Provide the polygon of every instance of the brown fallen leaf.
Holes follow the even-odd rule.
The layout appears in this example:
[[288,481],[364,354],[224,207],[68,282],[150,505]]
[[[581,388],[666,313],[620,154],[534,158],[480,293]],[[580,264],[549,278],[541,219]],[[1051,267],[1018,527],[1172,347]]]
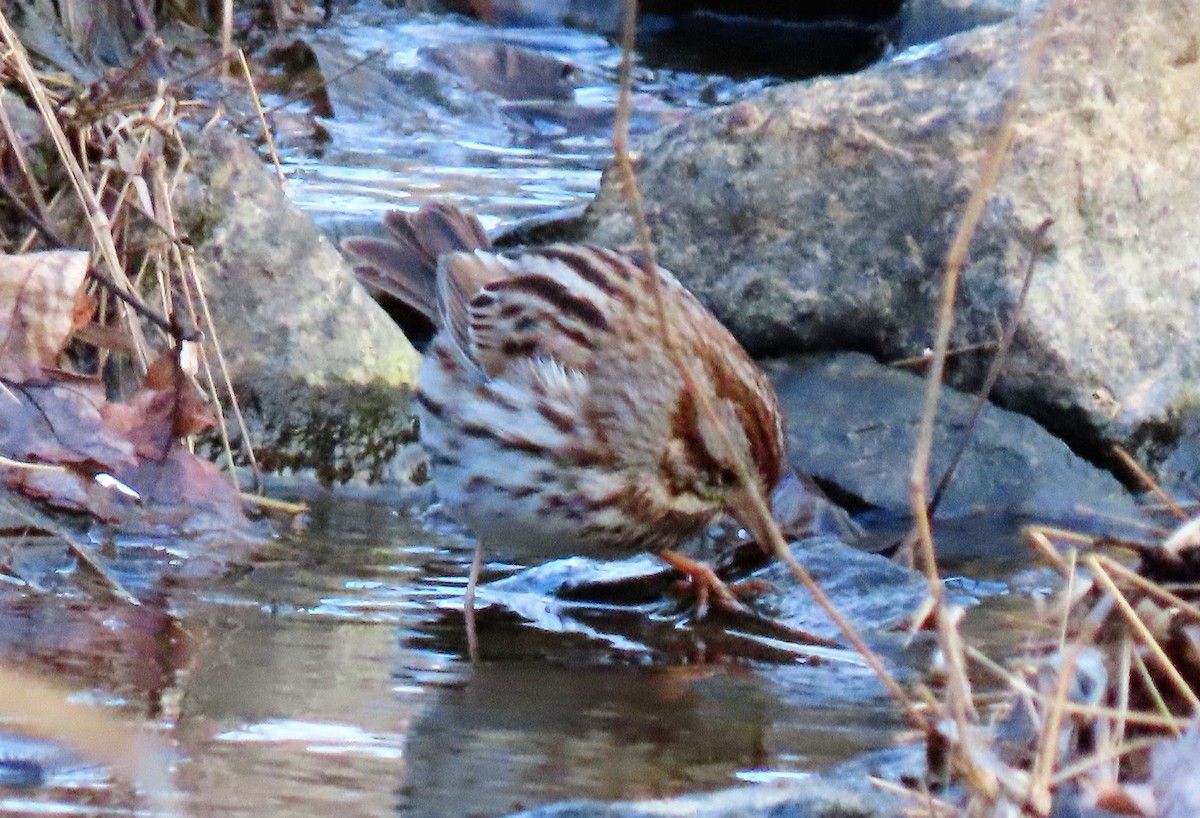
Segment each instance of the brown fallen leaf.
[[0,396],[0,454],[15,460],[69,466],[84,472],[109,471],[132,466],[136,461],[134,446],[120,430],[112,428],[102,415],[101,408],[107,405],[102,384],[77,379],[68,383],[34,384],[15,383],[10,386],[10,396]]
[[[244,531],[248,526],[236,488],[210,463],[199,458],[182,445],[181,438],[209,429],[217,421],[188,375],[180,367],[178,349],[166,349],[150,364],[141,389],[126,402],[109,402],[101,380],[74,375],[55,368],[65,344],[95,313],[95,300],[82,289],[87,269],[87,253],[56,252],[0,257],[0,378],[5,384],[0,396],[0,456],[16,462],[0,466],[0,479],[8,488],[57,508],[86,513],[101,521],[166,533],[225,530]],[[28,468],[31,463],[57,468]]]
[[215,425],[216,419],[189,379],[180,369],[176,349],[166,349],[148,367],[142,390],[125,403],[106,403],[99,408],[109,426],[132,442],[139,457],[160,461],[167,456],[169,448],[176,439],[201,432]]
[[77,304],[82,292],[88,265],[88,254],[80,251],[53,251],[16,255],[0,255],[0,378],[18,382],[42,378],[42,369],[53,368],[72,333],[77,319]]

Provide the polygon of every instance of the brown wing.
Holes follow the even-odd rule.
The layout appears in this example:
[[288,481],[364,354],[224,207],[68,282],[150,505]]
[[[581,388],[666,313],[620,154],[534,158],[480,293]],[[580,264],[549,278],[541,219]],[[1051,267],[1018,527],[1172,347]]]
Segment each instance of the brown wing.
[[502,374],[516,362],[537,358],[555,361],[565,368],[584,372],[591,366],[597,349],[610,329],[611,296],[551,253],[528,251],[511,259],[488,253],[454,254],[443,261],[440,280],[443,316],[458,345],[492,377]]
[[491,248],[490,242],[478,219],[447,203],[432,203],[413,213],[391,211],[384,216],[384,225],[389,238],[351,237],[342,242],[342,247],[362,262],[354,267],[358,279],[371,290],[383,292],[411,306],[436,323],[439,319],[436,273],[439,257],[449,253]]

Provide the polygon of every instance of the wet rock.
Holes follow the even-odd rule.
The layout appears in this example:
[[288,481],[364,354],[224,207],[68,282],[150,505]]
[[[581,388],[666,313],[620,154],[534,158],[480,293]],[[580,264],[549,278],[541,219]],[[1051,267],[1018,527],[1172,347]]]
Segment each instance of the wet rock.
[[856,785],[834,782],[814,774],[789,784],[766,784],[725,790],[713,793],[669,799],[606,803],[594,801],[571,801],[513,814],[510,818],[661,818],[675,815],[696,818],[817,818],[880,818],[905,814],[906,803],[873,787],[865,779]]
[[551,56],[500,42],[445,43],[439,46],[422,49],[419,55],[430,62],[466,80],[475,87],[505,99],[517,100],[532,99],[547,99],[570,100],[574,92],[574,85],[571,79],[575,71],[570,64]]
[[40,114],[11,91],[6,88],[0,87],[0,109],[4,110],[16,138],[24,148],[42,143],[46,140],[47,136],[45,124]]
[[[916,572],[903,568],[884,557],[863,552],[831,538],[821,537],[800,541],[793,546],[793,555],[821,587],[840,612],[857,628],[879,632],[888,631],[905,623],[923,602],[927,593],[927,581]],[[754,579],[765,581],[772,589],[752,600],[756,610],[789,627],[837,641],[842,633],[793,576],[785,564],[774,560],[770,565],[752,575]]]
[[1165,443],[1169,453],[1158,466],[1158,474],[1164,484],[1182,495],[1190,493],[1194,496],[1200,486],[1200,407],[1184,407],[1179,414],[1180,419],[1177,427],[1171,430],[1171,435]]
[[[661,647],[675,638],[675,622],[690,615],[690,603],[665,597],[677,576],[656,556],[644,554],[618,561],[606,561],[576,556],[548,562],[480,586],[478,605],[506,610],[521,617],[528,626],[545,632],[578,634],[621,650],[642,652]],[[819,656],[825,670],[779,682],[796,697],[823,703],[846,696],[883,697],[886,693],[872,674],[845,648],[842,633],[781,562],[774,561],[747,576],[761,588],[747,600],[747,612],[712,611],[711,617],[738,634],[726,648],[742,655]],[[814,578],[848,621],[885,650],[887,661],[899,669],[914,665],[889,633],[909,619],[926,597],[925,579],[883,557],[858,550],[834,538],[822,536],[801,540],[791,545],[794,557]],[[638,617],[597,616],[598,611],[641,611]],[[643,615],[653,610],[664,628],[648,627]],[[724,579],[747,578],[744,570],[734,573],[721,569]],[[461,601],[454,599],[447,604],[456,611]],[[723,637],[708,634],[715,644]]]
[[1029,12],[1038,5],[1038,0],[905,0],[896,21],[895,47],[901,50],[921,44],[934,42],[943,38],[981,26],[998,23],[1008,19],[1023,11]]
[[251,443],[270,469],[314,469],[325,479],[378,476],[396,451],[414,436],[406,396],[420,357],[395,326],[356,281],[337,250],[285,196],[278,181],[240,137],[214,129],[189,138],[190,163],[176,203],[180,220],[196,247],[196,257],[222,349],[251,431]]
[[[903,514],[910,509],[909,470],[924,398],[924,380],[910,372],[884,366],[865,355],[850,353],[823,358],[809,358],[771,369],[772,378],[789,419],[789,449],[792,466],[872,505]],[[1125,516],[1136,516],[1135,504],[1115,478],[1078,457],[1031,419],[990,405],[985,408],[965,454],[938,510],[945,517],[997,512],[1065,522],[1087,522],[1088,514],[1079,510],[1080,506]],[[943,392],[935,429],[931,473],[935,486],[958,446],[974,406],[974,397],[949,388]]]
[[[930,346],[944,257],[984,158],[999,132],[1021,65],[1041,18],[1030,12],[998,25],[980,28],[852,76],[790,85],[667,129],[642,145],[637,169],[660,258],[754,351],[856,349],[886,360],[915,356]],[[1191,91],[1200,79],[1200,53],[1187,7],[1160,1],[1138,5],[1102,0],[1065,9],[1050,26],[1046,57],[1026,92],[1010,160],[986,208],[960,284],[952,347],[992,341],[1013,310],[1034,234],[1046,218],[1054,219],[1049,252],[1040,260],[1009,364],[993,396],[1001,404],[1033,417],[1077,450],[1102,459],[1112,440],[1136,447],[1150,438],[1170,444],[1182,410],[1200,393],[1200,278],[1195,248],[1200,245],[1200,130]],[[586,221],[591,242],[630,246],[633,233],[617,172],[609,171]],[[951,376],[960,385],[980,382],[987,355],[956,355]]]

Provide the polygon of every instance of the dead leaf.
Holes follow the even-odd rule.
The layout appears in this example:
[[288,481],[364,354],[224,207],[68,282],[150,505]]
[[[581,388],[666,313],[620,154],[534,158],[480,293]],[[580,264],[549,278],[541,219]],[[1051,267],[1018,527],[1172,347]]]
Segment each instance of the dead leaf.
[[15,460],[61,465],[88,472],[107,471],[132,466],[136,460],[133,446],[124,436],[107,425],[100,410],[105,404],[103,388],[99,383],[76,380],[70,383],[46,384],[15,384],[10,388],[13,398],[0,398],[0,454]]
[[114,475],[139,493],[142,499],[135,516],[150,528],[161,531],[164,527],[178,533],[194,534],[215,531],[244,531],[249,527],[238,491],[214,464],[197,456],[176,442],[162,460],[141,459],[134,468],[118,471]]
[[163,459],[171,441],[207,430],[216,424],[216,418],[191,381],[179,368],[176,350],[166,349],[148,366],[142,390],[125,404],[108,404],[100,409],[109,421],[134,443],[139,456],[154,459]]
[[54,367],[73,330],[76,317],[76,305],[87,272],[88,254],[80,251],[52,251],[17,255],[0,255],[0,377],[18,382],[41,377],[42,369]]
[[95,296],[82,288],[78,294],[73,306],[72,314],[71,333],[73,335],[79,332],[90,324],[96,315],[99,303]]

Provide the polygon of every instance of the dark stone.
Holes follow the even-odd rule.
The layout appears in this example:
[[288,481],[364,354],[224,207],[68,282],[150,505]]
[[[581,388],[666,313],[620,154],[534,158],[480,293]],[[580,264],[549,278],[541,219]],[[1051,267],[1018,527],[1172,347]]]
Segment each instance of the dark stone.
[[[876,507],[905,514],[910,509],[909,470],[924,399],[925,380],[907,371],[884,366],[862,354],[844,354],[826,358],[811,358],[772,367],[771,375],[789,420],[789,450],[792,466]],[[986,513],[1025,516],[1037,519],[1085,523],[1089,518],[1080,506],[1124,516],[1136,515],[1135,505],[1116,479],[1080,458],[1029,418],[989,405],[984,410],[962,460],[940,506],[939,515],[949,517]],[[973,410],[974,397],[948,388],[943,391],[936,422],[931,467],[931,492],[949,463]]]
[[422,49],[419,53],[425,59],[467,81],[474,87],[488,92],[504,99],[517,100],[535,99],[568,100],[572,98],[574,90],[572,79],[574,71],[570,64],[555,57],[504,43],[484,42],[450,43]]

